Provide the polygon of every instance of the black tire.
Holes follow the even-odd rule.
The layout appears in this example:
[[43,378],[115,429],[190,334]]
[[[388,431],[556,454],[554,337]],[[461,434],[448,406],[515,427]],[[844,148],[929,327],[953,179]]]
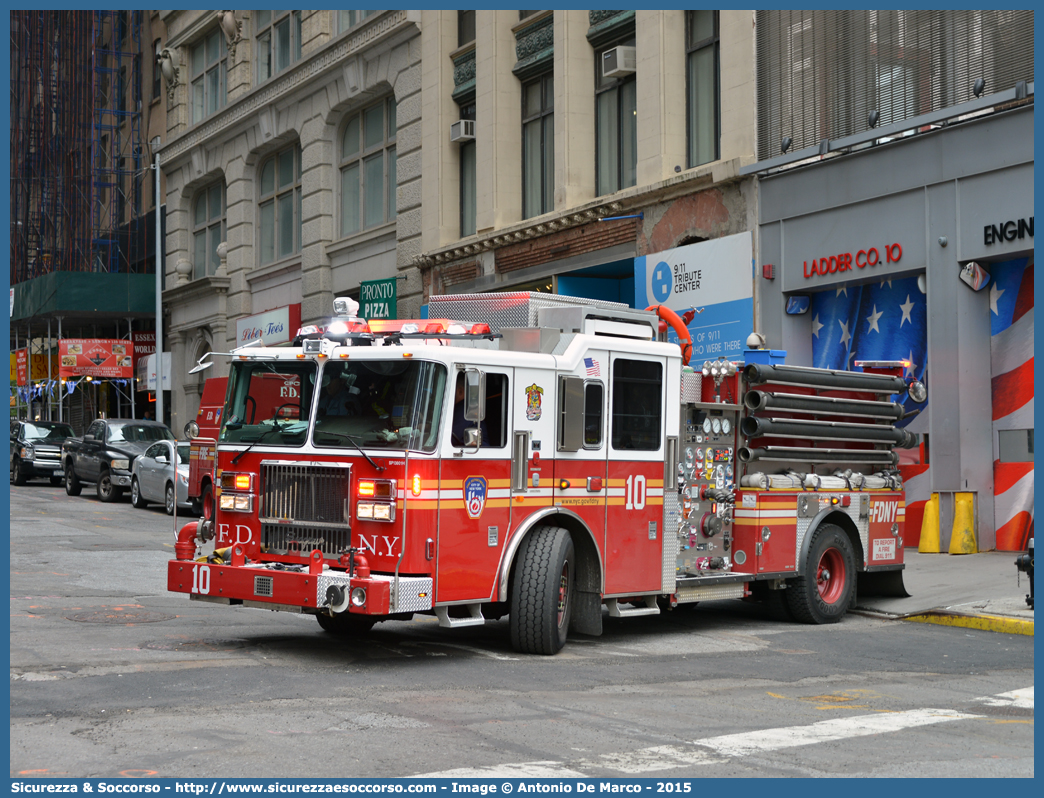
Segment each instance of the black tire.
[[25,473],[20,459],[16,458],[12,467],[11,481],[15,485],[20,486],[25,485],[27,481],[27,477]]
[[76,476],[72,469],[71,462],[66,464],[64,476],[65,490],[68,496],[79,496],[82,490],[82,484]]
[[106,470],[100,473],[96,485],[96,493],[99,500],[103,502],[110,503],[118,501],[122,496],[122,489],[113,485],[110,472]]
[[573,541],[564,528],[547,526],[536,529],[522,541],[517,557],[511,586],[510,632],[513,649],[522,653],[553,655],[562,649],[567,638],[575,588],[575,559]]
[[841,529],[831,524],[822,524],[815,532],[809,548],[802,575],[788,581],[788,586],[785,592],[788,606],[797,621],[810,624],[826,624],[840,621],[851,603],[856,584],[855,558],[851,541]]
[[138,509],[143,509],[147,507],[148,503],[141,495],[139,483],[138,479],[136,477],[132,479],[131,493],[130,497],[132,506]]
[[352,614],[345,612],[331,617],[321,613],[316,615],[318,623],[325,632],[340,636],[349,636],[365,634],[370,631],[377,621],[371,617]]
[[165,488],[165,503],[164,505],[167,515],[173,516],[175,507],[174,507],[176,499],[175,489],[173,484],[168,482]]
[[51,485],[56,487],[62,485],[63,481],[63,477],[60,475],[52,475],[49,479]]

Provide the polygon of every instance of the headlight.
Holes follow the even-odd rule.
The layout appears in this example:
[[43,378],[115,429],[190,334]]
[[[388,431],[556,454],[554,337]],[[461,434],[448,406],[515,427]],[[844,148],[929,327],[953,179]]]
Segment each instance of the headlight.
[[248,512],[252,511],[252,502],[253,498],[251,495],[233,494],[221,494],[219,501],[219,506],[221,510],[238,512]]
[[22,458],[30,460],[34,458],[35,454],[33,447],[30,445],[27,446],[23,447],[22,446],[20,455]]
[[363,607],[366,603],[366,590],[361,587],[356,587],[351,590],[350,599],[353,606],[358,607]]
[[111,468],[115,470],[129,470],[130,464],[129,459],[123,458],[118,459],[111,459],[110,464]]

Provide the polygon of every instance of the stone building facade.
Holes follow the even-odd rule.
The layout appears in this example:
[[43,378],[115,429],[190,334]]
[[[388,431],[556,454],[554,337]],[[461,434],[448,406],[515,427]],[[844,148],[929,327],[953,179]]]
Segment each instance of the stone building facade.
[[[204,378],[228,373],[222,357],[211,370],[190,377],[187,372],[206,351],[226,351],[268,311],[309,324],[330,315],[334,295],[358,295],[361,281],[398,277],[399,315],[419,313],[421,293],[420,273],[413,261],[421,248],[421,48],[419,11],[270,11],[160,11],[167,30],[167,57],[176,76],[166,81],[167,139],[160,153],[166,184],[167,220],[165,314],[173,367],[171,427],[178,430],[197,413]],[[263,336],[272,344],[293,336],[293,329],[269,334]]]

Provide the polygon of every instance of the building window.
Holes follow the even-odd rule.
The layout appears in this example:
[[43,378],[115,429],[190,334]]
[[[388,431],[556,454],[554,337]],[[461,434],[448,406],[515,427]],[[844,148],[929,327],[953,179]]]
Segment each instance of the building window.
[[519,10],[519,19],[520,21],[526,18],[535,14],[539,13],[539,10]]
[[368,17],[377,13],[377,10],[341,10],[337,12],[338,14],[338,33],[342,33]]
[[476,10],[457,11],[458,31],[457,47],[461,47],[474,41],[476,36]]
[[258,68],[258,83],[263,82],[289,66],[301,58],[301,44],[302,24],[300,11],[258,10],[256,14],[256,29]]
[[523,140],[523,217],[528,218],[551,211],[554,206],[554,74],[548,73],[524,85],[522,114]]
[[291,255],[300,250],[301,212],[300,166],[301,160],[300,148],[297,143],[269,157],[261,166],[259,215],[260,219],[260,264],[264,265]]
[[[637,156],[636,137],[636,80],[634,75],[621,78],[603,78],[603,55],[609,47],[596,52],[595,77],[596,105],[596,194],[603,195],[636,185]],[[612,47],[621,45],[634,46],[636,40],[632,37],[628,40],[615,43]]]
[[688,167],[690,168],[719,159],[719,20],[717,11],[687,11],[686,16],[687,41],[688,125]]
[[223,183],[216,183],[198,192],[193,205],[193,280],[216,273],[219,261],[217,253],[218,244],[225,240],[225,200]]
[[352,115],[345,125],[341,143],[341,235],[346,236],[394,219],[396,215],[395,195],[396,187],[396,103],[393,96]]
[[154,41],[154,59],[152,69],[152,100],[160,98],[162,91],[162,75],[159,63],[159,58],[163,48],[162,40],[158,39]]
[[227,49],[223,44],[220,30],[215,29],[193,48],[191,56],[192,118],[193,125],[225,106],[227,90]]
[[[461,144],[459,148],[460,168],[460,237],[472,235],[476,233],[476,201],[477,183],[476,160],[477,149],[475,140]],[[476,111],[475,102],[461,106],[460,113],[460,119],[474,120]]]

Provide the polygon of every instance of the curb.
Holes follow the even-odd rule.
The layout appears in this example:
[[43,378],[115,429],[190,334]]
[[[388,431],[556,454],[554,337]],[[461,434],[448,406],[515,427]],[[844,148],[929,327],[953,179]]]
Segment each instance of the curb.
[[1034,620],[982,614],[973,615],[937,610],[902,617],[902,620],[1004,633],[1034,636]]

